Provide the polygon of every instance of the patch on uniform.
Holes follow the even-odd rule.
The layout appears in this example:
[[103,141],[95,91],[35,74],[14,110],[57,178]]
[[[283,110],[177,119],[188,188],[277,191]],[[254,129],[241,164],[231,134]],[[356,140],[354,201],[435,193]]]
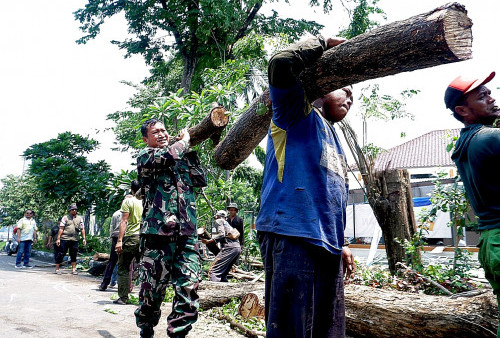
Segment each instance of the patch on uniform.
[[322,140],[322,152],[320,161],[320,165],[328,169],[344,179],[345,179],[345,169],[346,167],[344,163],[344,158],[339,155],[334,144],[329,144],[326,140]]

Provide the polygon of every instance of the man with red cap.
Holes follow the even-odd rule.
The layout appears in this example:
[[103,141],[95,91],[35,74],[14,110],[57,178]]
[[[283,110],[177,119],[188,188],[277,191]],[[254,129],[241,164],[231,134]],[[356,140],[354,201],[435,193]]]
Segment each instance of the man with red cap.
[[[471,79],[459,77],[452,81],[445,92],[445,105],[452,111],[455,118],[464,123],[465,127],[461,131],[460,136],[456,144],[452,157],[457,167],[465,188],[466,196],[479,220],[479,229],[481,233],[479,248],[479,260],[487,278],[497,296],[497,301],[500,300],[500,181],[498,173],[500,161],[500,129],[496,127],[497,120],[500,116],[500,110],[495,104],[495,99],[491,97],[491,92],[485,85],[494,78],[495,73],[493,72],[486,77]],[[500,338],[500,328],[496,335]]]

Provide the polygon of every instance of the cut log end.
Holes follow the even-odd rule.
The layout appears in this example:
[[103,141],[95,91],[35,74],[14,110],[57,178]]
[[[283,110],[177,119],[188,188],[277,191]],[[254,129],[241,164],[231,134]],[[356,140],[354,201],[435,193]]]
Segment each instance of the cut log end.
[[456,10],[450,9],[445,11],[443,19],[445,38],[448,46],[450,50],[460,61],[467,60],[472,58],[472,22],[466,13],[465,9],[461,10]]
[[211,114],[211,119],[214,126],[219,127],[223,127],[227,125],[229,120],[229,118],[224,107],[219,106],[212,109]]

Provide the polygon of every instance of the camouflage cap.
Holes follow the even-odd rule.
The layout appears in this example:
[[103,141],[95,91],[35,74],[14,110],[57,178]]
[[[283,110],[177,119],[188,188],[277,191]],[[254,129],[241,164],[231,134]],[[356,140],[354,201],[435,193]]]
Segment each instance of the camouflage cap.
[[77,210],[77,204],[75,203],[73,203],[69,205],[68,209],[69,211],[73,210]]

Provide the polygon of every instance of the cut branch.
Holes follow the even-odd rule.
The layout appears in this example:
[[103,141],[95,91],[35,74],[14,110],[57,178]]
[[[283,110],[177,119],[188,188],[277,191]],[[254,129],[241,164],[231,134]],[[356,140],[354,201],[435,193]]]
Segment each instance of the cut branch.
[[[300,77],[308,98],[311,102],[327,93],[345,86],[372,79],[409,71],[426,68],[448,63],[466,60],[472,57],[471,47],[472,43],[471,20],[467,17],[465,7],[457,3],[453,3],[438,8],[430,12],[383,26],[349,40],[325,52],[317,62],[303,72]],[[249,156],[253,150],[266,135],[272,114],[268,111],[261,115],[256,115],[256,108],[253,103],[249,108],[233,126],[216,150],[216,161],[222,169],[233,169]],[[256,102],[266,102],[269,94],[267,90]]]
[[196,145],[207,139],[211,138],[215,146],[220,138],[221,133],[228,123],[229,119],[225,108],[221,106],[214,106],[210,111],[210,113],[199,123],[195,126],[188,129],[191,138],[190,143],[191,147],[192,146]]

